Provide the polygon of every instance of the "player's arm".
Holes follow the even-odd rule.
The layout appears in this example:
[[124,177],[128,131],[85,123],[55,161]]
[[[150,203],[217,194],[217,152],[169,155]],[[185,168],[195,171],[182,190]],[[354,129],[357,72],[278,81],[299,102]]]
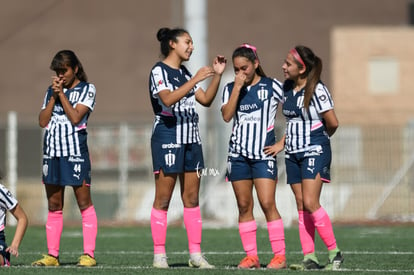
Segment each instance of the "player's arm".
[[159,92],[158,95],[163,104],[167,107],[170,107],[182,99],[197,83],[197,79],[193,78],[191,78],[185,83],[177,89],[173,91],[166,89]]
[[54,106],[56,102],[57,98],[57,94],[53,93],[53,94],[47,103],[46,107],[40,111],[38,119],[39,119],[39,126],[43,128],[47,126],[51,118]]
[[17,222],[16,230],[12,241],[10,245],[6,250],[8,252],[17,257],[18,257],[19,254],[18,249],[25,234],[27,228],[28,222],[27,216],[24,211],[22,207],[18,204],[11,211],[10,209],[11,214],[16,218]]
[[218,56],[214,59],[213,64],[213,69],[215,74],[214,75],[206,91],[204,93],[201,89],[195,94],[197,102],[201,104],[206,107],[210,107],[212,103],[216,96],[219,86],[221,79],[221,77],[225,69],[226,63],[227,62],[224,56]]
[[238,101],[240,93],[241,90],[244,85],[246,77],[243,73],[237,73],[235,77],[235,79],[232,91],[229,98],[228,102],[222,106],[221,110],[222,114],[222,117],[225,122],[230,122],[234,115],[235,115],[237,107],[238,107]]
[[201,88],[197,90],[196,94],[195,94],[197,102],[201,104],[206,107],[210,107],[217,93],[219,85],[221,79],[221,75],[219,74],[215,74],[205,92],[201,89]]
[[76,125],[80,123],[80,122],[87,112],[89,112],[89,107],[86,106],[82,104],[77,104],[75,108],[72,105],[66,96],[63,91],[63,79],[56,76],[52,76],[52,83],[53,95],[52,97],[58,98],[63,108],[65,113],[72,125]]
[[193,89],[197,84],[199,82],[213,75],[214,75],[214,70],[212,68],[205,66],[198,70],[198,72],[191,78],[185,83],[177,89],[173,91],[166,89],[159,92],[158,94],[163,104],[167,107],[171,107],[171,106],[179,101]]
[[226,122],[230,122],[236,112],[236,110],[238,102],[238,98],[240,93],[240,89],[237,89],[234,87],[231,94],[228,102],[222,106],[221,111],[223,120]]
[[322,113],[322,115],[327,133],[330,136],[332,136],[335,132],[337,129],[339,125],[334,109],[332,109]]
[[82,104],[77,104],[75,108],[71,104],[66,96],[63,92],[62,92],[58,94],[59,98],[66,115],[72,124],[72,125],[76,125],[79,124],[82,119],[85,115],[85,114],[89,112],[89,107],[86,106]]
[[47,126],[52,116],[53,110],[55,104],[58,99],[58,95],[62,90],[62,79],[59,78],[55,76],[52,76],[52,84],[50,88],[53,91],[51,96],[44,109],[43,108],[39,114],[39,126],[43,128]]

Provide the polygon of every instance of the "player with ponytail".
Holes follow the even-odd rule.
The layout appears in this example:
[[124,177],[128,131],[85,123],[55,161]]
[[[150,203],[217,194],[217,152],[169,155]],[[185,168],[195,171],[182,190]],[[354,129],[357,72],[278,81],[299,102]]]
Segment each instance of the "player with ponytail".
[[290,265],[294,269],[322,269],[315,252],[315,229],[328,249],[328,263],[324,269],[339,269],[343,261],[343,256],[337,245],[330,218],[320,203],[320,197],[323,183],[330,182],[331,151],[330,138],[335,132],[338,126],[338,121],[334,111],[334,104],[328,88],[321,82],[322,62],[320,58],[314,54],[312,50],[305,46],[299,45],[289,51],[282,67],[285,76],[284,89],[284,99],[283,112],[287,120],[285,140],[285,159],[287,179],[295,196],[299,219],[299,232],[304,258],[301,265]]

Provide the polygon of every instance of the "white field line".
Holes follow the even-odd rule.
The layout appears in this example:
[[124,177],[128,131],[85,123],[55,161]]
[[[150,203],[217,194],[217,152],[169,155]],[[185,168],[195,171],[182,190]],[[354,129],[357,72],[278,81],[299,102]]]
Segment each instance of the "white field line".
[[[400,251],[341,251],[346,255],[414,255],[414,251],[408,251],[404,252]],[[112,254],[135,255],[151,255],[154,253],[151,251],[116,251],[112,250],[104,251],[100,250],[95,252],[95,254]],[[203,254],[208,255],[228,255],[241,254],[245,254],[245,251],[204,251]],[[176,255],[181,255],[188,254],[188,251],[168,251],[167,254]],[[82,251],[76,252],[65,252],[63,251],[59,254],[70,255],[78,255],[83,253]],[[19,255],[36,255],[40,252],[35,252],[20,252]],[[287,251],[287,254],[302,254],[302,251]],[[258,251],[258,254],[274,254],[270,251]]]
[[[151,262],[147,265],[107,265],[104,263],[100,263],[96,266],[89,269],[92,270],[135,270],[152,270]],[[394,273],[398,274],[405,273],[413,274],[414,269],[409,270],[393,269],[382,270],[380,269],[362,269],[358,268],[354,269],[350,268],[343,268],[337,272],[358,272],[381,273]],[[414,252],[380,251],[343,251],[344,255],[414,255]],[[104,251],[95,251],[95,254],[111,254],[136,255],[152,255],[153,251]],[[244,255],[245,252],[241,251],[225,251],[221,252],[217,251],[202,252],[206,255],[232,255],[236,254],[240,255]],[[59,268],[70,269],[85,269],[82,267],[78,267],[75,265],[62,265],[58,267],[46,267],[47,269],[54,268],[61,269]],[[227,266],[217,267],[213,270],[238,270],[236,266]],[[19,269],[23,268],[28,269],[32,268],[39,269],[39,267],[33,267],[29,265],[23,265],[13,266],[12,264],[11,269]],[[181,255],[188,254],[188,251],[173,251],[167,253],[170,255]],[[171,266],[170,269],[176,270],[181,269],[186,270],[193,269],[184,265],[182,266]],[[78,255],[82,253],[81,251],[77,252],[62,252],[59,254],[70,255]],[[39,254],[39,252],[21,252],[20,255],[30,255]],[[286,254],[302,254],[302,251],[291,251]],[[272,252],[266,251],[267,252],[259,251],[258,254],[272,254]],[[267,270],[263,266],[260,270]]]
[[[152,266],[146,265],[148,266],[136,265],[104,265],[100,264],[94,267],[87,268],[88,271],[97,270],[114,270],[118,271],[123,270],[156,270]],[[403,273],[413,273],[414,269],[410,270],[386,269],[388,270],[374,269],[355,269],[343,268],[334,272],[368,272],[385,274],[394,273],[400,274]],[[75,265],[63,265],[56,267],[34,267],[30,265],[20,265],[18,266],[12,266],[7,269],[36,269],[36,270],[44,268],[49,269],[74,269],[85,270],[85,267],[78,267]],[[222,267],[217,267],[212,270],[240,270],[235,266],[226,266]],[[195,269],[190,267],[184,266],[180,266],[178,267],[170,267],[169,270],[188,270]],[[268,270],[264,267],[263,267],[256,270]]]

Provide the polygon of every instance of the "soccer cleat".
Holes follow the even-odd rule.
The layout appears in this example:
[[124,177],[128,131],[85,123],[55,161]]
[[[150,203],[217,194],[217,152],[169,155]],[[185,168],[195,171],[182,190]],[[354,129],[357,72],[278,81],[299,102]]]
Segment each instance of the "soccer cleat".
[[307,270],[318,270],[323,268],[323,266],[322,266],[317,262],[311,259],[308,259],[303,261],[303,265],[306,271]]
[[211,269],[215,268],[215,266],[208,263],[208,262],[205,258],[201,253],[194,253],[190,255],[190,258],[188,263],[190,267],[193,267],[201,269]]
[[286,263],[286,259],[285,255],[275,255],[268,265],[267,266],[268,269],[283,269],[287,267]]
[[320,270],[325,268],[315,261],[311,259],[307,259],[301,262],[303,263],[300,264],[293,264],[289,266],[290,269],[295,270]]
[[154,254],[153,267],[156,268],[169,268],[168,261],[167,263],[167,258],[166,254]]
[[42,259],[40,259],[36,261],[31,264],[33,266],[60,266],[58,257],[55,257],[50,255],[46,255],[44,254]]
[[257,255],[249,255],[242,259],[238,266],[239,269],[247,269],[260,268],[260,264],[259,259]]
[[87,254],[85,254],[81,256],[80,255],[79,260],[77,266],[88,267],[96,266],[96,262],[95,258],[94,258]]
[[331,260],[329,260],[328,264],[325,266],[325,270],[339,270],[344,260],[343,254],[339,251],[338,251],[334,258]]

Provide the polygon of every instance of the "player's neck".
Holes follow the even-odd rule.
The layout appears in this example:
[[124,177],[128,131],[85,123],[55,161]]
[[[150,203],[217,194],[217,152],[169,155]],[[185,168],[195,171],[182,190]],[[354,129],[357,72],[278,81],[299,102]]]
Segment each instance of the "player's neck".
[[293,90],[296,91],[300,91],[305,87],[307,82],[306,79],[300,78],[299,77],[295,83]]
[[70,89],[71,89],[77,86],[80,82],[81,81],[77,78],[74,78],[73,81],[66,86],[65,87],[65,88]]
[[163,64],[164,63],[170,67],[175,69],[179,69],[181,65],[182,61],[180,59],[176,58],[175,58],[171,55],[167,57],[163,60]]

